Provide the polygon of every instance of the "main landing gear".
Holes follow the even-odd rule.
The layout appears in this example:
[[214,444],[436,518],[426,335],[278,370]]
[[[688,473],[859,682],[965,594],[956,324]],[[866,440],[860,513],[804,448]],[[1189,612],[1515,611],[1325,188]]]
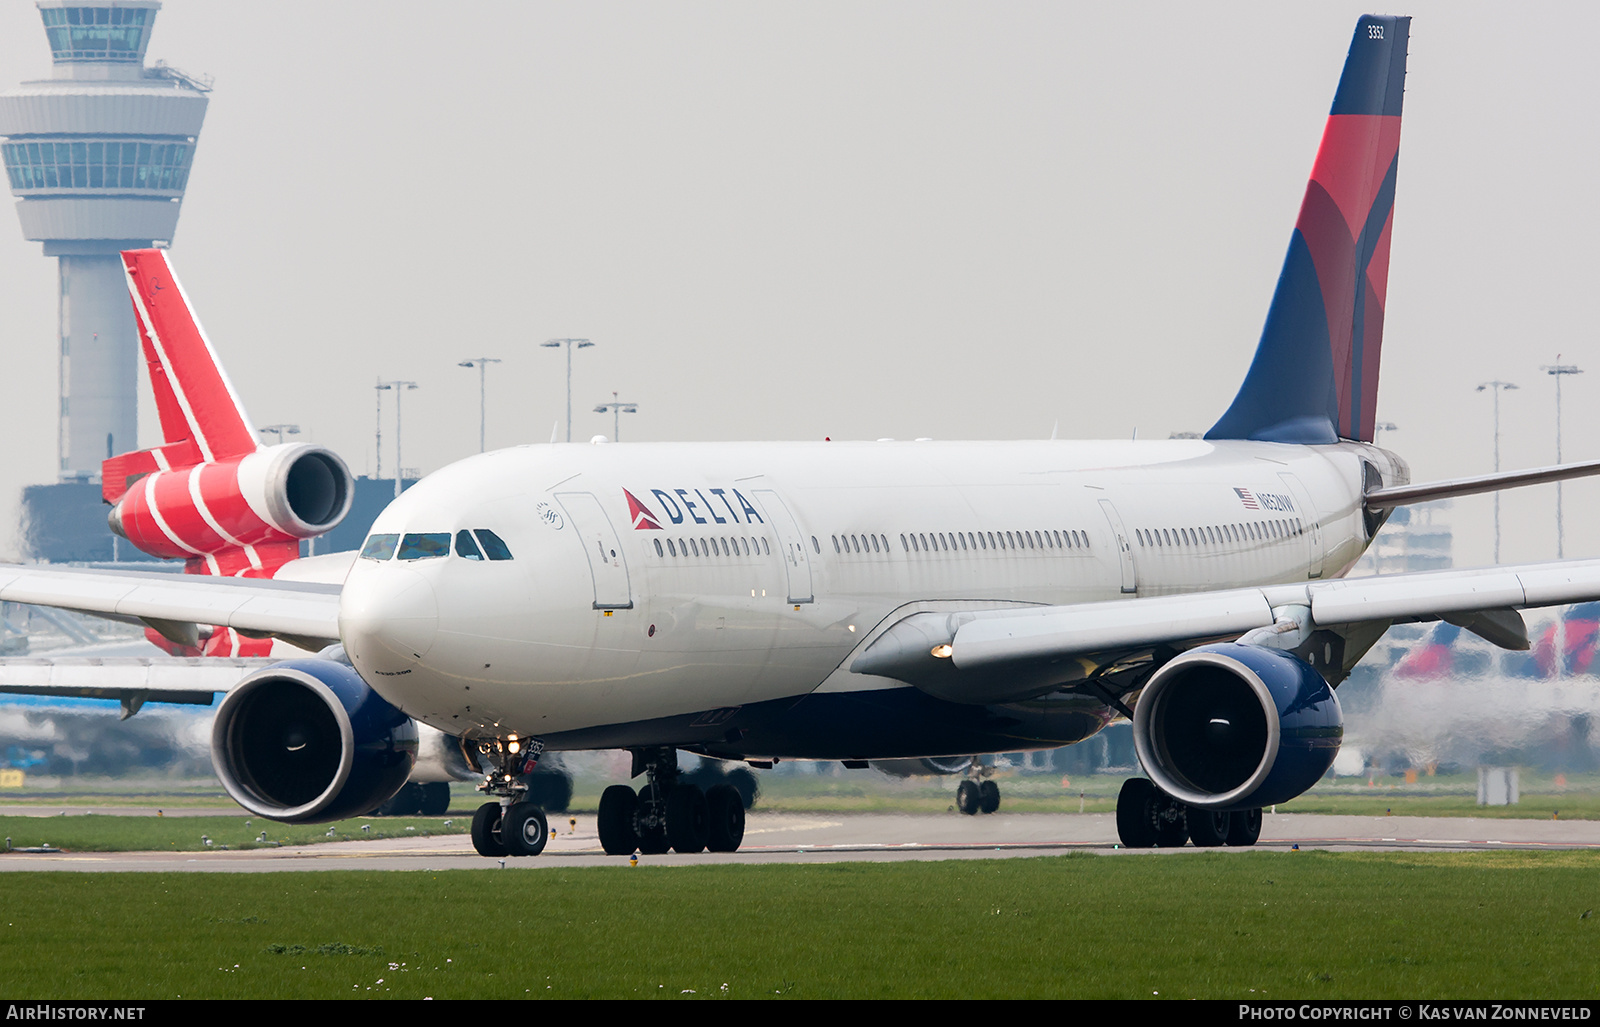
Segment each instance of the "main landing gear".
[[537,741],[513,738],[482,740],[478,744],[480,754],[492,760],[496,767],[477,788],[498,800],[486,803],[474,813],[471,832],[474,849],[483,857],[537,856],[544,848],[550,836],[545,811],[538,803],[527,801],[528,788],[524,777],[532,772],[543,745]]
[[609,855],[662,854],[670,849],[679,853],[735,852],[742,842],[745,825],[745,806],[739,790],[731,784],[720,784],[704,790],[679,776],[676,750],[665,747],[634,751],[634,773],[645,772],[649,780],[636,792],[627,785],[610,785],[601,796],[598,817],[598,832],[603,849]]
[[996,812],[1000,804],[1000,792],[997,783],[985,775],[992,773],[992,768],[981,766],[975,759],[967,771],[967,777],[958,784],[956,796],[956,807],[963,815],[990,814]]
[[1262,826],[1262,812],[1259,808],[1233,812],[1219,812],[1186,805],[1160,791],[1149,779],[1133,778],[1125,781],[1119,794],[1116,814],[1118,833],[1123,845],[1129,848],[1180,847],[1188,840],[1201,847],[1218,846],[1251,846],[1258,840]]

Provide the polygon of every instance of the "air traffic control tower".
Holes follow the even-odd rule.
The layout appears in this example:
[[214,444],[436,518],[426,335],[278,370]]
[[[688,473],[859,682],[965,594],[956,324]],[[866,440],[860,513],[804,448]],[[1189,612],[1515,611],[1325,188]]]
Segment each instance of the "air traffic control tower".
[[37,0],[54,63],[53,78],[28,83],[0,96],[0,150],[25,239],[42,242],[44,255],[58,258],[60,371],[59,474],[61,483],[97,483],[104,458],[136,448],[137,332],[118,251],[168,245],[173,238],[197,140],[206,111],[208,87],[159,62],[149,68],[143,63],[160,2],[145,0]]

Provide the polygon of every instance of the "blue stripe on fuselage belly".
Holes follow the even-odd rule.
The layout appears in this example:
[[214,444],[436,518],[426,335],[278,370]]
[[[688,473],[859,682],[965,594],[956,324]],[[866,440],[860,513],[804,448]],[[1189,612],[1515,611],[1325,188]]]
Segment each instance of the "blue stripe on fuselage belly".
[[541,736],[550,749],[628,748],[667,745],[724,757],[773,756],[794,759],[881,759],[1012,751],[1063,746],[1087,739],[1117,717],[1110,709],[1053,703],[980,706],[938,700],[912,687],[822,694],[749,704],[727,718],[710,718],[704,713],[624,723]]

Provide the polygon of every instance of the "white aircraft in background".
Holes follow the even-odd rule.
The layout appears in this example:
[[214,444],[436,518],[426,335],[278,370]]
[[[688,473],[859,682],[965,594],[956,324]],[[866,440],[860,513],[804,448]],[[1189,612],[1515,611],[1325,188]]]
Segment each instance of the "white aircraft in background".
[[[1233,403],[1202,441],[533,445],[471,457],[427,477],[386,508],[356,559],[263,560],[263,549],[324,525],[340,505],[338,468],[313,448],[226,444],[229,423],[243,413],[225,376],[189,388],[174,354],[211,348],[158,251],[124,255],[154,379],[171,384],[173,425],[189,442],[130,456],[106,482],[115,524],[130,537],[209,557],[242,579],[0,567],[0,598],[140,620],[174,644],[276,637],[319,654],[266,665],[227,690],[214,721],[214,763],[232,797],[256,815],[303,823],[364,813],[394,794],[413,765],[418,723],[459,738],[490,764],[472,838],[483,855],[536,855],[547,841],[544,810],[526,798],[526,776],[543,751],[627,748],[647,785],[606,789],[598,816],[606,852],[735,850],[743,837],[743,805],[727,785],[704,789],[678,779],[677,750],[725,760],[921,758],[1051,748],[1079,741],[1128,716],[1147,777],[1127,781],[1118,802],[1118,830],[1126,845],[1254,843],[1263,806],[1299,795],[1331,766],[1343,729],[1334,688],[1392,622],[1446,619],[1507,648],[1528,646],[1518,609],[1600,598],[1600,561],[1586,561],[1343,580],[1393,506],[1599,472],[1594,463],[1414,486],[1400,458],[1372,445],[1409,18],[1360,18],[1256,357]],[[59,691],[157,701],[185,687],[177,665],[124,686]]]

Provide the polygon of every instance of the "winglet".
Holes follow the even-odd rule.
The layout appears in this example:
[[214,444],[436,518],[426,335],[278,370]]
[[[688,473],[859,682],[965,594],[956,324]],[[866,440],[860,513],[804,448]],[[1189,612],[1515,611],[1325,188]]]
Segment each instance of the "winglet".
[[204,462],[247,454],[258,449],[257,434],[175,274],[164,249],[126,250],[122,258],[165,443],[192,440]]
[[1265,326],[1249,372],[1231,406],[1205,437],[1209,439],[1245,439],[1308,444],[1331,443],[1341,439],[1373,441],[1406,57],[1410,18],[1366,15],[1359,19]]

